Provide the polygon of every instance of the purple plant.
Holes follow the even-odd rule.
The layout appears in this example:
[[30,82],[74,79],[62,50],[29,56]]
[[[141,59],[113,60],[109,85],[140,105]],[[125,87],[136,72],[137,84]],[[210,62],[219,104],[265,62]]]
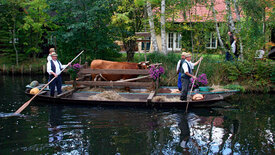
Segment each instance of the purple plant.
[[152,80],[157,80],[158,77],[161,77],[159,76],[165,73],[163,72],[165,72],[163,67],[162,66],[158,66],[152,65],[150,69],[149,70],[150,77],[154,79]]
[[80,70],[81,69],[81,65],[77,63],[73,65],[70,65],[68,71],[71,76],[72,79],[76,79],[77,75],[77,74]]
[[[202,74],[197,77],[197,79],[194,84],[194,88],[196,88],[200,86],[206,86],[208,83],[207,77],[205,73]],[[194,81],[194,80],[192,77],[191,81],[191,85]]]
[[72,69],[79,70],[80,70],[81,66],[79,63],[74,64],[72,67],[74,68]]

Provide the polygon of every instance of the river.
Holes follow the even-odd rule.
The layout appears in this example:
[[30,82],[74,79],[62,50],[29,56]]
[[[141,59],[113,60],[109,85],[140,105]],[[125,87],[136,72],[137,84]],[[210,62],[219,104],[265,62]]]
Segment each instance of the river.
[[15,111],[29,99],[24,93],[25,86],[35,79],[41,82],[46,82],[47,78],[40,76],[1,76],[0,81],[0,154],[117,154],[186,154],[186,153],[197,154],[274,154],[275,147],[274,140],[275,127],[274,118],[274,109],[275,98],[274,94],[248,94],[236,95],[225,102],[238,106],[238,108],[224,109],[190,109],[186,115],[185,110],[175,109],[148,109],[97,107],[74,105],[66,106],[68,105],[45,104],[33,102],[24,110],[20,116],[8,117],[3,117]]

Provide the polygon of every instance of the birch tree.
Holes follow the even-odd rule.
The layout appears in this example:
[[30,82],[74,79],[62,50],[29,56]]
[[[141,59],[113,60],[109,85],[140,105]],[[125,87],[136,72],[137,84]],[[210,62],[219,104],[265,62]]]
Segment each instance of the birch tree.
[[153,15],[151,6],[151,2],[148,0],[147,3],[147,10],[149,22],[150,27],[150,31],[151,35],[152,43],[154,50],[155,51],[159,51],[157,42],[155,28],[153,19]]
[[211,5],[210,9],[212,9],[213,17],[214,17],[216,30],[219,42],[221,46],[225,53],[227,50],[224,46],[223,41],[222,41],[219,29],[216,16],[216,11],[214,7],[214,3],[213,0],[211,0]]
[[228,20],[228,23],[230,31],[230,32],[234,32],[235,31],[235,27],[234,22],[232,17],[231,6],[230,0],[227,0],[225,1],[226,5],[226,10],[227,14],[228,18],[227,16]]
[[[233,0],[234,5],[235,9],[235,11],[237,18],[237,20],[240,24],[240,13],[238,5],[236,2],[236,0]],[[240,43],[240,58],[243,62],[243,47],[241,35],[238,35]],[[239,28],[238,26],[238,31],[236,28],[236,33],[239,33],[241,30],[240,26]]]
[[165,0],[161,0],[161,37],[162,47],[162,51],[164,54],[168,54],[167,53],[166,37],[165,22]]

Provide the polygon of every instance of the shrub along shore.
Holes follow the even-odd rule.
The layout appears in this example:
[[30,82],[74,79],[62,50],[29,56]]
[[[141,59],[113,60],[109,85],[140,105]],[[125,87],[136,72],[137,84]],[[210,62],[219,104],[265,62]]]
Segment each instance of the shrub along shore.
[[[207,54],[203,56],[204,58],[199,69],[198,75],[205,73],[207,77],[208,82],[208,86],[216,85],[232,87],[239,89],[244,92],[261,92],[265,93],[267,92],[274,91],[275,67],[274,63],[270,60],[265,60],[237,61],[224,61],[222,55]],[[176,53],[169,53],[168,55],[164,55],[159,53],[148,53],[147,56],[147,60],[151,63],[161,63],[165,70],[165,74],[161,76],[161,85],[170,86],[177,86],[177,80],[176,67],[177,63],[180,58],[180,54]],[[46,57],[41,59],[36,59],[35,61],[31,61],[24,62],[18,66],[7,64],[0,64],[0,73],[3,74],[17,75],[18,74],[46,74]],[[134,58],[134,62],[140,62],[145,60],[144,54],[139,54],[137,53]],[[125,61],[126,55],[123,53],[121,57],[116,59],[116,61]],[[196,54],[193,59],[197,59]],[[195,67],[194,72],[196,71],[197,67]]]

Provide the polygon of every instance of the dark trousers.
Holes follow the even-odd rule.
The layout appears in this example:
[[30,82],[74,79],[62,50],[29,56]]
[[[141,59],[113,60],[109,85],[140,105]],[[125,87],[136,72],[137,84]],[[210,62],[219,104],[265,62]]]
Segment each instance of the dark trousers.
[[[61,76],[58,76],[57,78],[52,81],[49,85],[50,89],[50,95],[53,96],[54,96],[55,90],[55,86],[57,89],[57,93],[60,94],[62,93],[61,86],[62,88],[62,81]],[[54,76],[50,76],[49,81],[54,78]]]
[[228,52],[226,52],[226,59],[227,61],[231,61],[233,59],[231,54]]
[[189,79],[185,78],[182,77],[181,79],[182,85],[182,90],[180,99],[182,100],[186,100],[187,99],[187,95],[189,90],[190,79],[188,78]]
[[182,89],[181,75],[181,72],[179,72],[178,79],[178,83],[177,83],[179,91],[183,90]]

